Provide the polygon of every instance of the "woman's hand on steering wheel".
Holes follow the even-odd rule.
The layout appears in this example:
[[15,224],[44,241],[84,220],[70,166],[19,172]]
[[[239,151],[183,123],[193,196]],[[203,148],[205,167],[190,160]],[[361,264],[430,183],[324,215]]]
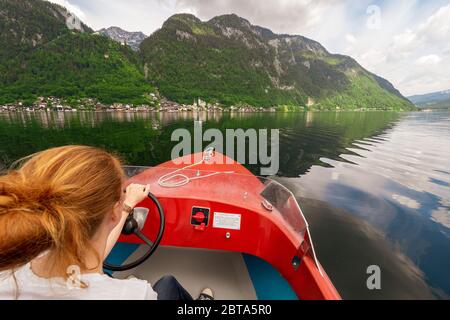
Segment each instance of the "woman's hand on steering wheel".
[[126,196],[124,201],[124,205],[129,206],[127,207],[134,208],[138,204],[147,198],[149,193],[150,193],[150,185],[133,184],[129,184],[125,190]]

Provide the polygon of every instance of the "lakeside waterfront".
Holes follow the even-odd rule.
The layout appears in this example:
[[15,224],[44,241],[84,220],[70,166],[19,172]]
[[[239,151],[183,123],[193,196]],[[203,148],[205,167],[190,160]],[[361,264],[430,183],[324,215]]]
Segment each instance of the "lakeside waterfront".
[[[122,103],[104,104],[93,98],[85,98],[68,102],[64,99],[53,97],[39,97],[35,102],[31,103],[18,102],[0,105],[0,112],[5,111],[7,112],[22,111],[32,112],[37,111],[61,111],[65,112],[84,111],[108,111],[131,112],[235,112],[252,113],[267,112],[271,113],[278,112],[302,112],[317,111],[336,112],[347,111],[351,112],[372,111],[396,111],[386,108],[385,110],[377,108],[368,108],[348,109],[339,107],[332,109],[325,108],[325,109],[315,107],[312,105],[306,106],[285,106],[263,107],[256,107],[246,104],[227,107],[218,103],[209,103],[199,98],[194,101],[193,104],[182,104],[162,98],[158,95],[154,94],[148,94],[152,102],[150,105],[137,105]],[[402,112],[402,109],[397,111]]]

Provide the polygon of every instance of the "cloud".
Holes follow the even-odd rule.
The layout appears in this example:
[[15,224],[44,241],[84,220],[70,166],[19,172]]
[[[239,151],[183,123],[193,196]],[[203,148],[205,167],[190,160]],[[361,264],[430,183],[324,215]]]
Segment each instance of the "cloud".
[[422,65],[434,65],[439,64],[442,60],[442,58],[437,55],[432,54],[432,55],[423,56],[416,60],[416,63]]
[[385,7],[381,12],[383,21],[381,30],[377,32],[361,29],[361,33],[356,35],[358,42],[348,46],[348,40],[346,45],[342,47],[345,52],[355,58],[365,67],[391,81],[404,95],[411,95],[443,90],[450,88],[450,5],[439,6],[436,2],[422,2],[412,1],[408,4],[400,0],[389,7]]
[[283,0],[277,1],[243,0],[176,0],[175,4],[178,10],[188,10],[203,19],[209,19],[215,16],[230,13],[235,13],[248,19],[253,23],[270,28],[274,31],[280,33],[304,33],[305,29],[310,29],[321,23],[323,14],[339,2],[338,0]]
[[439,41],[448,41],[450,38],[450,5],[442,7],[435,13],[426,20],[426,22],[421,24],[419,28],[419,31],[422,37],[430,42]]
[[420,209],[421,206],[419,202],[415,200],[405,196],[395,194],[391,196],[393,197],[392,198],[402,205],[412,209]]
[[60,5],[64,7],[69,11],[74,14],[80,19],[85,19],[86,17],[86,15],[84,11],[78,6],[71,3],[67,0],[47,0],[50,2]]
[[405,56],[409,55],[411,53],[417,48],[419,39],[418,38],[416,34],[416,33],[409,29],[408,29],[402,33],[395,36],[394,37],[392,45],[392,50],[397,53],[403,54]]
[[49,0],[58,3],[64,2],[69,3],[69,8],[77,7],[84,13],[83,22],[95,30],[112,26],[117,26],[129,31],[141,31],[148,35],[160,28],[165,20],[177,12],[174,6],[175,0],[129,0],[125,1],[121,0]]
[[432,220],[448,228],[450,228],[450,214],[449,210],[443,207],[433,211],[432,214]]
[[356,43],[356,39],[355,36],[351,34],[347,34],[345,38],[347,42],[350,42],[348,43],[352,44]]

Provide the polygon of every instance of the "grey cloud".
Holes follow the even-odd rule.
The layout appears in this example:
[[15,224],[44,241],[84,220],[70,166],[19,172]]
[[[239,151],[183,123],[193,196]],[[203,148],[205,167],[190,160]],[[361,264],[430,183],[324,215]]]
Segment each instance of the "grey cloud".
[[252,23],[270,28],[274,31],[280,33],[295,33],[302,34],[302,32],[316,22],[322,12],[337,3],[342,2],[337,0],[286,0],[282,1],[238,0],[176,0],[176,5],[177,9],[184,9],[195,13],[202,19],[209,19],[215,16],[227,13],[234,13],[247,19]]

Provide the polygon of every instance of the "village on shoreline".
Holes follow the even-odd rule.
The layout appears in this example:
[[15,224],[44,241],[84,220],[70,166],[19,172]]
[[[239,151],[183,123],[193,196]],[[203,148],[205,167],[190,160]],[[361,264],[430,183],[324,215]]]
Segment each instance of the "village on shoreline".
[[39,97],[36,102],[31,105],[26,106],[21,102],[0,105],[0,112],[28,111],[26,112],[45,111],[73,112],[80,111],[107,111],[130,112],[193,112],[197,111],[220,112],[275,112],[280,111],[274,107],[269,108],[255,107],[249,105],[245,105],[225,107],[217,103],[212,104],[199,99],[191,105],[181,104],[165,99],[160,99],[155,95],[151,95],[152,99],[152,105],[137,105],[121,103],[107,104],[102,103],[95,99],[91,98],[86,98],[78,100],[76,106],[70,105],[62,99],[54,97]]
[[[168,113],[197,112],[213,112],[256,113],[295,112],[317,112],[324,111],[343,112],[347,111],[358,112],[363,112],[390,111],[371,108],[364,108],[348,110],[343,108],[338,107],[332,110],[316,108],[311,106],[305,107],[300,106],[256,107],[246,104],[241,104],[237,106],[224,106],[218,103],[209,103],[198,98],[193,104],[181,104],[158,96],[154,94],[150,94],[150,104],[145,104],[137,105],[122,103],[104,104],[93,98],[82,98],[70,103],[63,99],[55,97],[39,97],[32,105],[26,105],[22,102],[11,103],[2,105],[0,103],[0,112],[52,112],[50,111],[65,112],[90,111],[91,112],[125,112],[130,113],[139,112]],[[420,111],[428,111],[425,108]]]

